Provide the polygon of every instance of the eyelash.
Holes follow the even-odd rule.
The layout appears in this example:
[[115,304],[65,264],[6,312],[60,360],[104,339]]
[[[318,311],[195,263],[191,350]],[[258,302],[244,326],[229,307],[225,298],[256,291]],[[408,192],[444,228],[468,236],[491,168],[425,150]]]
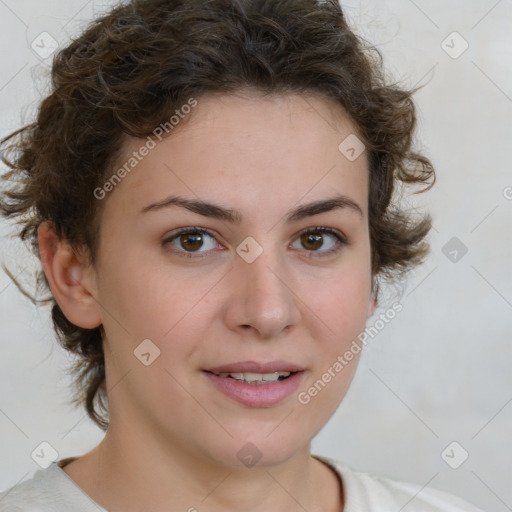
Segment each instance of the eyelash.
[[[337,231],[330,228],[320,226],[318,227],[308,228],[300,233],[297,238],[299,238],[304,235],[314,234],[331,235],[336,239],[335,247],[326,251],[310,251],[306,250],[306,253],[309,253],[308,258],[312,258],[317,257],[321,258],[330,256],[340,251],[342,246],[350,244],[343,235]],[[215,235],[206,229],[198,227],[187,227],[179,230],[170,237],[163,240],[162,245],[165,246],[169,244],[176,239],[183,235],[190,234],[194,234],[207,235],[215,239]],[[190,251],[184,251],[173,249],[168,249],[173,253],[178,254],[182,257],[189,259],[202,259],[211,251],[206,251],[201,253]],[[203,254],[200,256],[197,254]]]

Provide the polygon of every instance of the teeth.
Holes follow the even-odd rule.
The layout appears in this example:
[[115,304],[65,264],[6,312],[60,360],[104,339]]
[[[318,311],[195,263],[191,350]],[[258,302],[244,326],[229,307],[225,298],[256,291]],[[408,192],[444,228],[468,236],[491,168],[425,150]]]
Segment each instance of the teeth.
[[263,374],[259,373],[254,373],[246,372],[244,373],[221,373],[220,376],[223,377],[231,377],[237,380],[249,383],[256,383],[277,382],[280,377],[288,377],[292,372],[281,372],[265,373]]

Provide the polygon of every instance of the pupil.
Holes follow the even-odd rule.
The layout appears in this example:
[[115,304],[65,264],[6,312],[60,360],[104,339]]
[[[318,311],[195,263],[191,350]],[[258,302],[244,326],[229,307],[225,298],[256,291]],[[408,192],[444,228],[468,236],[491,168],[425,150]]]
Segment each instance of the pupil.
[[[306,248],[315,249],[319,249],[322,245],[323,243],[322,239],[322,235],[308,234],[306,235],[302,235],[306,237],[306,241],[303,240],[304,245]],[[308,245],[312,245],[309,248]]]
[[[192,250],[200,248],[202,244],[202,235],[200,234],[188,234],[186,235],[182,235],[182,245],[184,248]],[[191,244],[188,246],[187,248],[187,244]]]

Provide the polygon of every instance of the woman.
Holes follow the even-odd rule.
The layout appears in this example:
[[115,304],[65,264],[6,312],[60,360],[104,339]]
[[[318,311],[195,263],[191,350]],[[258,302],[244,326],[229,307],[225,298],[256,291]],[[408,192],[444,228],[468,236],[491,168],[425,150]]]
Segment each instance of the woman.
[[22,183],[4,194],[1,207],[5,217],[23,216],[20,236],[31,241],[42,265],[41,282],[49,288],[54,326],[63,346],[78,356],[75,398],[106,433],[101,443],[87,454],[60,460],[0,496],[0,510],[103,510],[118,511],[221,510],[394,511],[406,506],[416,511],[478,510],[460,499],[443,492],[355,472],[338,461],[310,454],[310,442],[341,403],[356,370],[365,324],[377,305],[380,279],[398,277],[422,261],[428,250],[429,215],[417,221],[390,201],[397,184],[433,185],[435,173],[428,159],[410,147],[416,119],[411,92],[385,83],[377,56],[350,31],[337,2],[240,0],[132,1],[97,20],[54,59],[52,92],[42,103],[36,122],[2,141],[11,170],[5,177]]

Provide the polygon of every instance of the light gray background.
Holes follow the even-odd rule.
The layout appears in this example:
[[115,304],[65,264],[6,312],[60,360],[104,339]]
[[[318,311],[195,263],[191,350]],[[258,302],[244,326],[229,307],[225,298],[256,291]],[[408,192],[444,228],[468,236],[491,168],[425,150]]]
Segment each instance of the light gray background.
[[[388,73],[408,86],[426,85],[416,96],[420,121],[417,144],[433,158],[439,180],[433,190],[409,202],[431,210],[435,227],[431,237],[432,252],[426,263],[411,274],[403,286],[403,311],[367,344],[356,378],[344,402],[313,443],[313,452],[337,458],[356,469],[429,485],[457,494],[488,511],[512,510],[512,345],[512,248],[511,237],[512,199],[512,173],[510,164],[512,99],[512,2],[508,0],[384,0],[354,0],[343,2],[347,15],[360,32],[383,51]],[[103,435],[81,412],[67,405],[69,380],[64,371],[67,358],[54,339],[47,309],[33,307],[0,270],[0,343],[1,351],[0,440],[0,491],[28,477],[38,468],[29,454],[43,441],[48,441],[63,457],[83,454],[98,443]],[[2,50],[0,78],[0,136],[4,136],[32,117],[40,97],[46,93],[49,60],[41,60],[30,47],[33,39],[45,30],[62,45],[87,21],[110,3],[78,0],[0,0],[0,43]],[[24,248],[4,237],[10,227],[1,221],[1,261],[28,284],[34,269]],[[458,469],[453,469],[440,457],[444,449],[456,440],[470,455]],[[441,250],[455,236],[468,248],[468,253],[454,263]],[[452,54],[461,48],[462,40],[448,36],[455,30],[469,43],[469,48],[455,60],[442,47],[443,40]],[[386,307],[385,303],[367,323],[371,326]],[[453,451],[452,460],[460,456],[460,451]]]

